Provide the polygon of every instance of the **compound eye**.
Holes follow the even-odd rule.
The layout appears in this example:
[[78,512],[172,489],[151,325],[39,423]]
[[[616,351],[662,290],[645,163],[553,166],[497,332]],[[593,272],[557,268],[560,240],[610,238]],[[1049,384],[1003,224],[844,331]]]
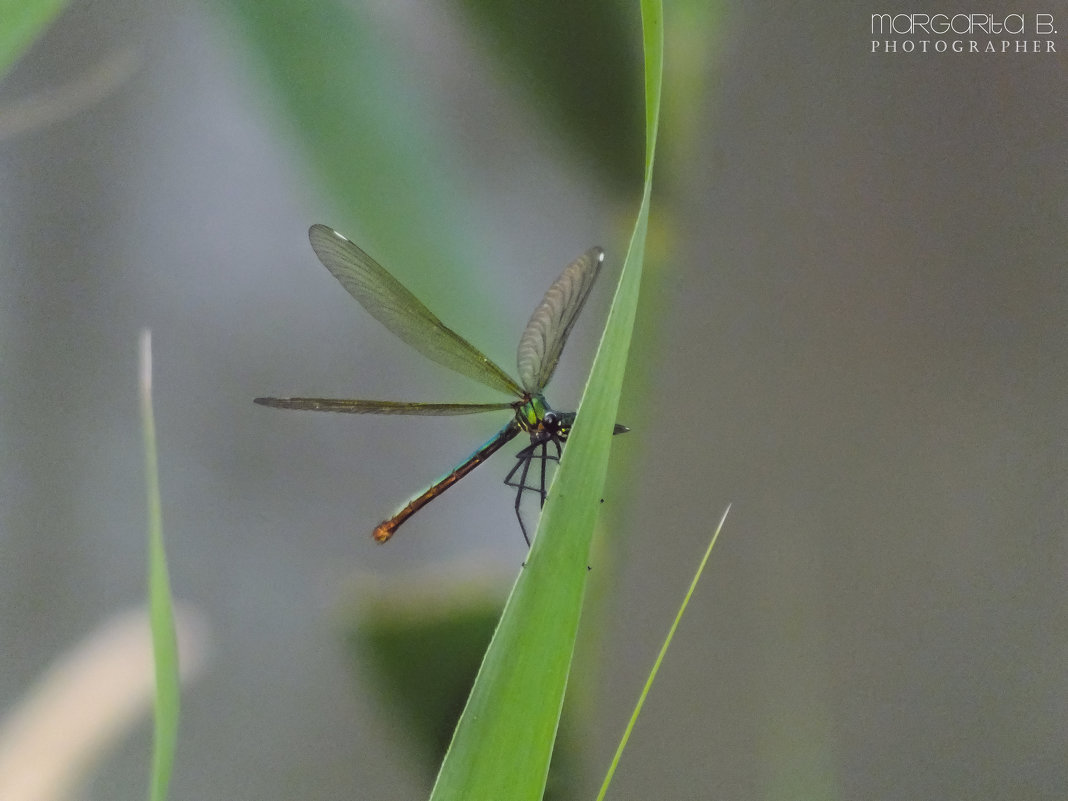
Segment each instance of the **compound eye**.
[[549,411],[543,416],[543,422],[546,428],[555,431],[559,425],[559,416],[554,412]]

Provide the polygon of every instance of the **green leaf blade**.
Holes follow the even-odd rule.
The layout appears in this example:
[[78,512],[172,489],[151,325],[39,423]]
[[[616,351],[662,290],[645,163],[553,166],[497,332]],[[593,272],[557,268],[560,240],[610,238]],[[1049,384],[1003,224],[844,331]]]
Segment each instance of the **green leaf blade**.
[[43,34],[51,23],[67,5],[67,0],[0,0],[0,77],[6,74],[14,64]]
[[180,687],[177,640],[169,577],[163,539],[157,451],[151,390],[151,343],[149,331],[143,331],[141,339],[140,357],[141,365],[141,413],[145,453],[145,472],[147,483],[148,531],[148,589],[149,611],[156,677],[155,724],[149,795],[150,801],[166,801],[177,745],[180,699]]
[[644,188],[636,222],[607,323],[568,443],[553,483],[527,563],[517,579],[445,759],[431,797],[435,801],[459,799],[533,800],[542,798],[566,688],[585,593],[592,536],[605,477],[638,298],[648,220],[662,68],[662,8],[659,0],[644,0],[642,6],[646,53],[646,97],[653,110],[647,117],[647,151]]

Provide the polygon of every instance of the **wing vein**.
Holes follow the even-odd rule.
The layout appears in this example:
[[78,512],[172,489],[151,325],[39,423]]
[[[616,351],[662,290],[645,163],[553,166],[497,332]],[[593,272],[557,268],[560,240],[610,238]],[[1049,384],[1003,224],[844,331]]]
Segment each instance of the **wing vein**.
[[594,247],[567,266],[551,286],[533,313],[520,340],[517,352],[518,372],[522,388],[531,394],[539,394],[550,381],[564,346],[594,283],[604,258],[604,252],[598,247]]
[[508,374],[465,339],[444,324],[429,309],[377,262],[352,242],[326,226],[316,224],[309,229],[309,240],[319,259],[349,293],[374,317],[396,336],[429,359],[497,390],[517,396],[523,396],[523,390]]

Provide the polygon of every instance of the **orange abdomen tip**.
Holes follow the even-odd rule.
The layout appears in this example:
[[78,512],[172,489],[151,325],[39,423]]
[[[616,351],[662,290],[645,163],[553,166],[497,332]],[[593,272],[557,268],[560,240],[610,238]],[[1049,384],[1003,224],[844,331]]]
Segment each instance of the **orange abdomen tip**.
[[373,531],[373,537],[376,542],[383,543],[389,540],[394,533],[397,527],[393,520],[387,520],[379,524]]

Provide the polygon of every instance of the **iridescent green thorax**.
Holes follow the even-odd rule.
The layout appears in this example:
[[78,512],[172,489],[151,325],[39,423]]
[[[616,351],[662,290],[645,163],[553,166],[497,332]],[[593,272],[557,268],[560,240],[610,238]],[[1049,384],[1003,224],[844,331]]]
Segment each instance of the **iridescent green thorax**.
[[516,406],[516,414],[515,419],[522,430],[530,434],[532,438],[551,438],[563,441],[567,439],[575,414],[555,412],[547,403],[541,393],[530,397],[523,403]]

